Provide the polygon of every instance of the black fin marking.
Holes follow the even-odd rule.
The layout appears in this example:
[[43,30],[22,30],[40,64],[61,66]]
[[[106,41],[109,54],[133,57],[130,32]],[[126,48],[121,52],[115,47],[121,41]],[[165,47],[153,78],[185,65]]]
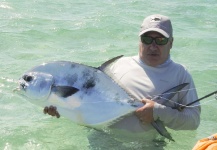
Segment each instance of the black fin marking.
[[53,89],[54,91],[57,95],[65,98],[74,94],[80,90],[74,87],[68,86],[54,86]]
[[94,78],[95,77],[91,77],[90,79],[86,81],[83,85],[83,88],[87,89],[92,88],[96,85]]

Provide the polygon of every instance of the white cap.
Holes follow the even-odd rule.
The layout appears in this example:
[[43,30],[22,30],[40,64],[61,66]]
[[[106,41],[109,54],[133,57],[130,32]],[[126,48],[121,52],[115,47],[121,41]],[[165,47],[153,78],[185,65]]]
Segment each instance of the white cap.
[[173,36],[173,32],[172,25],[170,19],[166,16],[161,15],[159,14],[155,14],[157,15],[152,15],[145,18],[141,26],[141,30],[139,34],[139,36],[143,35],[143,34],[151,31],[155,31],[159,33],[168,38]]

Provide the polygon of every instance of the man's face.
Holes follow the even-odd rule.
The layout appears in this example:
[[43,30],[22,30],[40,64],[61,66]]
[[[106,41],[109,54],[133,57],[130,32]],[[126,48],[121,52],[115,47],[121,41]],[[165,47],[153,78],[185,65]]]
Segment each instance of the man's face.
[[[155,67],[159,65],[164,63],[168,58],[170,51],[171,47],[172,49],[173,38],[169,38],[169,40],[167,44],[163,45],[157,45],[155,41],[154,41],[150,44],[146,44],[141,42],[141,40],[140,39],[139,50],[139,55],[141,60],[146,64],[150,66]],[[141,36],[146,36],[154,38],[160,37],[164,37],[164,36],[157,32],[149,32]]]

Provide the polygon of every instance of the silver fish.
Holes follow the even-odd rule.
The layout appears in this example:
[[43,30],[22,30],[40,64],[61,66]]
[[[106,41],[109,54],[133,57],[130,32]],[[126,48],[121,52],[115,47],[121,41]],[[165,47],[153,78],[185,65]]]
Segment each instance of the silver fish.
[[[140,100],[138,100],[117,83],[109,72],[108,66],[122,56],[118,56],[102,64],[100,67],[96,68],[68,61],[56,61],[44,63],[29,70],[19,79],[19,85],[18,90],[20,94],[26,97],[30,102],[43,107],[50,105],[56,106],[60,115],[66,117],[79,124],[95,128],[102,128],[111,125],[123,117],[134,112],[137,109],[143,105]],[[152,124],[160,134],[171,140],[173,140],[161,121],[157,121],[152,123]],[[173,92],[168,96],[173,98],[174,94],[185,86],[180,85],[166,92]]]

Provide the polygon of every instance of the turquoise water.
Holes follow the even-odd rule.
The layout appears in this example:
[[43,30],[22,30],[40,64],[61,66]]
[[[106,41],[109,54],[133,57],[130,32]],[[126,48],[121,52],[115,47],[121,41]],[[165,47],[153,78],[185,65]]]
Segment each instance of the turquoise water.
[[[195,82],[199,97],[201,97],[213,91],[217,90],[217,50],[216,52],[217,44],[217,0],[182,0],[184,1],[175,0],[171,2],[165,0],[157,1],[127,0],[123,1],[117,0],[97,0],[93,1],[83,0],[76,1],[72,0],[28,0],[19,1],[17,0],[2,0],[0,6],[0,74],[0,149],[8,150],[25,149],[37,150],[46,149],[59,149],[63,150],[78,149],[86,150],[93,149],[149,149],[146,144],[135,138],[131,141],[126,140],[126,135],[122,136],[121,141],[114,140],[110,134],[97,131],[81,126],[77,125],[65,118],[56,119],[49,116],[45,116],[42,112],[42,108],[33,105],[24,99],[13,93],[13,89],[17,86],[16,81],[24,72],[34,66],[47,61],[56,60],[65,60],[78,62],[93,66],[98,66],[105,61],[115,56],[123,54],[127,56],[136,55],[138,51],[138,32],[143,19],[145,16],[157,13],[167,15],[172,19],[174,30],[174,44],[171,53],[171,57],[176,61],[185,65],[192,75]],[[208,136],[217,132],[217,110],[217,102],[213,96],[203,100],[202,105],[201,123],[199,127],[196,131],[177,131],[169,130],[176,142],[169,142],[168,140],[166,145],[159,145],[159,148],[167,150],[185,150],[192,149],[197,140]]]

